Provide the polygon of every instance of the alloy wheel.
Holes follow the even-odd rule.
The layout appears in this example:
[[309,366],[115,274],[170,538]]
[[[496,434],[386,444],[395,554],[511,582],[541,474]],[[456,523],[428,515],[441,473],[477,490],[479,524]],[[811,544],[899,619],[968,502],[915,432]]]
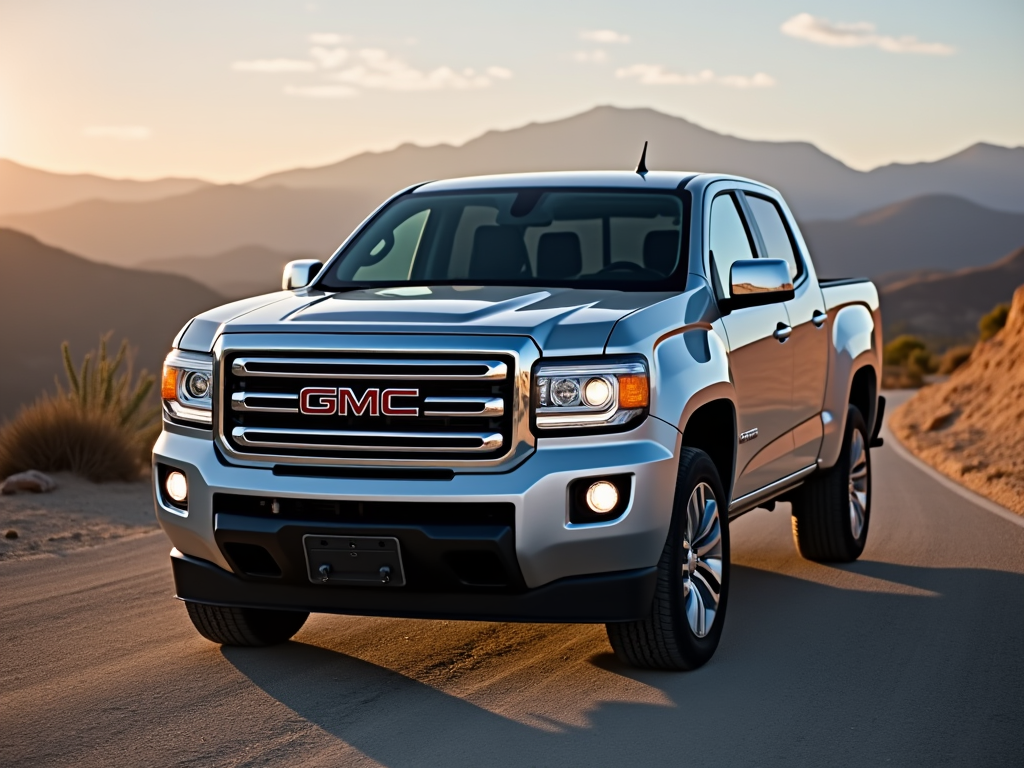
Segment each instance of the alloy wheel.
[[867,451],[865,441],[862,434],[859,430],[853,430],[850,453],[849,492],[849,514],[851,530],[854,539],[859,539],[866,524],[869,480]]
[[684,559],[681,570],[685,611],[690,628],[697,637],[705,637],[710,630],[717,614],[722,588],[723,558],[722,531],[718,502],[711,487],[706,483],[701,482],[694,489],[686,506],[686,537],[683,542]]

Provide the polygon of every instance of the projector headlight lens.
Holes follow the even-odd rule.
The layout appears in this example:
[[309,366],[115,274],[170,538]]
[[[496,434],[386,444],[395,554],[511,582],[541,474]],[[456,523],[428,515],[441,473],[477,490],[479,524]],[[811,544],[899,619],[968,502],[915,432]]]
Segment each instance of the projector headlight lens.
[[612,511],[618,503],[619,499],[619,494],[617,489],[612,483],[602,480],[592,484],[587,491],[586,496],[586,501],[589,508],[594,512],[600,514],[605,514]]
[[185,502],[188,496],[188,484],[185,475],[179,471],[172,471],[167,476],[165,483],[165,487],[168,497],[174,501],[180,503]]
[[212,387],[213,364],[212,356],[175,350],[165,360],[162,381],[161,392],[165,415],[174,420],[208,426],[212,424]]

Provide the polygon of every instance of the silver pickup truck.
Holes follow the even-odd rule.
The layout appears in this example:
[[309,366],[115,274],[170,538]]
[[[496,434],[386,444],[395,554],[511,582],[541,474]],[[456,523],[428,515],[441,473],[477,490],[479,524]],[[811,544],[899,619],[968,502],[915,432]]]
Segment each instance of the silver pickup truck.
[[795,542],[804,558],[851,562],[863,551],[870,521],[870,446],[877,445],[884,400],[879,397],[881,329],[876,288],[865,279],[820,280],[788,206],[776,190],[754,181],[724,175],[642,171],[506,175],[431,182],[400,191],[370,216],[324,265],[307,259],[286,266],[282,292],[236,302],[195,317],[177,336],[163,373],[164,425],[153,454],[156,513],[169,539],[176,591],[199,632],[216,643],[262,646],[290,639],[312,612],[419,618],[604,623],[615,654],[630,664],[663,669],[695,669],[713,656],[723,630],[730,582],[729,520],[755,508],[791,502]]

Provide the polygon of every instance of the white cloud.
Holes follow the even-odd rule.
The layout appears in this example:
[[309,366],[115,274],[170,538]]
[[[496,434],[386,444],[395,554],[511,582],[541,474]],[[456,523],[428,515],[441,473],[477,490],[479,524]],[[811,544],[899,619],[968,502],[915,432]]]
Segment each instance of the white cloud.
[[631,66],[617,69],[615,74],[618,79],[634,79],[643,85],[694,85],[713,84],[742,89],[771,87],[776,84],[775,79],[764,73],[759,72],[751,76],[731,75],[718,75],[708,68],[695,74],[671,72],[661,65],[636,64]]
[[604,30],[589,30],[581,31],[579,37],[581,39],[599,43],[604,43],[625,44],[631,41],[631,36],[606,29]]
[[335,48],[315,47],[309,51],[310,55],[322,69],[331,69],[336,68],[342,65],[351,58],[351,54],[347,49],[339,47]]
[[344,35],[333,33],[314,33],[309,35],[308,39],[312,44],[322,46],[331,46],[351,42],[353,38],[349,35]]
[[232,64],[232,69],[238,71],[269,73],[294,72],[315,71],[316,63],[307,60],[278,58],[276,59],[264,59],[244,61],[237,61]]
[[359,95],[358,89],[344,85],[320,85],[298,86],[287,85],[284,90],[286,95],[318,99],[330,99],[347,98]]
[[108,138],[120,140],[136,141],[148,139],[152,134],[151,129],[145,126],[131,125],[107,125],[105,126],[88,126],[83,129],[83,135],[92,138]]
[[602,49],[593,49],[595,50],[575,51],[572,55],[573,60],[580,63],[598,63],[605,62],[608,58],[607,52]]
[[900,53],[914,53],[934,55],[949,55],[955,52],[955,48],[946,44],[921,42],[916,36],[908,35],[897,37],[877,34],[875,24],[868,22],[842,23],[833,23],[807,13],[800,13],[785,21],[780,28],[784,34],[826,46],[839,47],[876,47],[887,52]]
[[495,79],[509,79],[513,73],[504,67],[489,67],[483,74],[469,67],[459,71],[445,65],[428,71],[419,70],[381,49],[362,49],[352,53],[352,65],[329,76],[334,80],[368,89],[377,89],[397,91],[418,91],[448,89],[463,90],[490,87]]

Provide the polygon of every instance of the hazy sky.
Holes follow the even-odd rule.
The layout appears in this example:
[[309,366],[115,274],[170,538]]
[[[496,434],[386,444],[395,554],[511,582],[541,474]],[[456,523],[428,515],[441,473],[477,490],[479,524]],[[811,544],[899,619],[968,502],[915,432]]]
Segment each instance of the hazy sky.
[[451,0],[352,2],[345,0],[0,0],[0,156],[52,170],[136,177],[194,175],[218,181],[238,181],[298,165],[321,165],[364,150],[388,149],[401,143],[462,142],[484,131],[565,117],[599,104],[652,107],[719,131],[749,138],[809,140],[850,165],[865,169],[889,162],[937,159],[980,140],[1010,146],[1024,145],[1024,1],[945,2],[800,0],[743,2],[519,0],[515,3]]

